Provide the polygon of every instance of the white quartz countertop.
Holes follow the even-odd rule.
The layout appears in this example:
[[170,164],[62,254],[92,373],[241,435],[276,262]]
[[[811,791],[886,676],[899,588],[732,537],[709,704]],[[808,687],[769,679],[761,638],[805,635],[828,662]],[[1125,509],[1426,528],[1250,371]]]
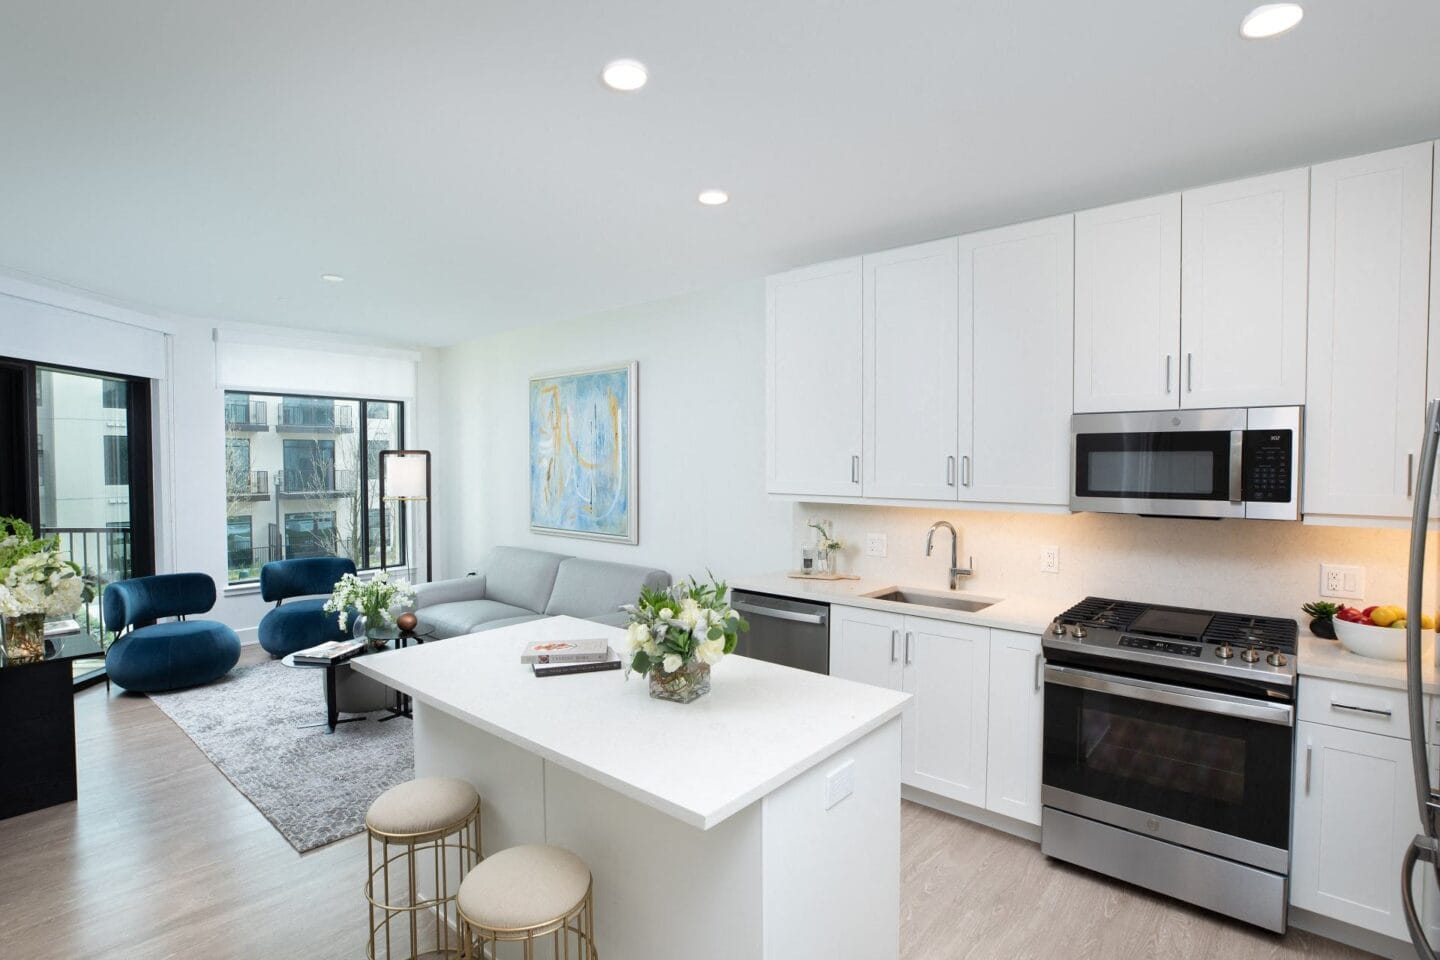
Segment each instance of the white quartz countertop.
[[712,668],[712,691],[689,705],[651,699],[646,679],[613,671],[536,678],[519,657],[530,640],[604,637],[624,656],[624,631],[569,617],[555,617],[355,659],[353,668],[475,727],[698,828],[709,829],[900,714],[911,695],[732,655]]
[[[1300,631],[1299,655],[1297,665],[1299,675],[1358,683],[1397,689],[1406,688],[1406,665],[1404,661],[1391,661],[1363,657],[1346,650],[1337,642],[1315,636],[1303,625]],[[1440,673],[1436,669],[1434,644],[1427,641],[1422,649],[1424,691],[1429,694],[1440,694]]]
[[[782,572],[728,579],[729,586],[737,589],[786,597],[858,607],[1034,634],[1042,633],[1057,615],[1083,598],[1077,597],[1055,600],[1010,596],[997,598],[963,590],[956,591],[914,586],[878,578],[864,578],[857,580],[818,580],[793,578]],[[929,594],[942,594],[980,600],[998,600],[993,605],[977,612],[873,599],[864,594],[904,590]]]

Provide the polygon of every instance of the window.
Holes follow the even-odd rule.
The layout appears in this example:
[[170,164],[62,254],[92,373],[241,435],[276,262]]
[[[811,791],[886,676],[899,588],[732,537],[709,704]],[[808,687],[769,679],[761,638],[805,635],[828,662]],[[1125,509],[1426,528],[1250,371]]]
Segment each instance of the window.
[[103,436],[103,461],[104,483],[108,485],[125,485],[129,483],[128,437],[124,435]]
[[102,406],[107,409],[125,409],[127,405],[128,385],[124,380],[102,380]]
[[[362,569],[379,568],[379,455],[381,450],[403,448],[404,406],[400,402],[289,395],[264,395],[246,391],[225,393],[228,581],[234,583],[256,579],[265,561],[285,558],[330,555],[349,557]],[[406,564],[404,505],[385,503],[387,567]]]

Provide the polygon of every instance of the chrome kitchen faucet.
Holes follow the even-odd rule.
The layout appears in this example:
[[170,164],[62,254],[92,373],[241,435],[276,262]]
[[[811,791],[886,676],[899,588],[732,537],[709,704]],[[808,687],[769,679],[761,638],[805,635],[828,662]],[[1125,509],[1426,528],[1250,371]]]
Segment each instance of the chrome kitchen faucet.
[[961,577],[973,576],[974,568],[973,556],[969,557],[967,568],[959,568],[957,559],[958,535],[952,524],[944,520],[933,523],[927,532],[925,554],[928,557],[932,555],[934,534],[937,528],[943,528],[949,531],[952,537],[949,577],[949,588],[956,591],[959,587],[959,581]]

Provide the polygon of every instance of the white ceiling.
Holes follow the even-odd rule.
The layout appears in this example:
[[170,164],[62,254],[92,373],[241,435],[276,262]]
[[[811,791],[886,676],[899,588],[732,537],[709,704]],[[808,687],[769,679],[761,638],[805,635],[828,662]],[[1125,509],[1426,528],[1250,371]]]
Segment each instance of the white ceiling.
[[[1294,33],[1266,42],[1241,41],[1237,26],[1252,0],[853,0],[625,0],[587,3],[556,0],[227,0],[7,0],[0,8],[0,266],[171,314],[373,334],[390,340],[441,344],[748,278],[803,263],[1440,136],[1440,4],[1433,0],[1306,0],[1306,19]],[[597,82],[601,65],[623,55],[648,64],[652,83],[636,95],[611,94]],[[711,209],[694,201],[705,186],[728,188],[731,204]],[[319,281],[325,271],[345,275],[343,285]]]

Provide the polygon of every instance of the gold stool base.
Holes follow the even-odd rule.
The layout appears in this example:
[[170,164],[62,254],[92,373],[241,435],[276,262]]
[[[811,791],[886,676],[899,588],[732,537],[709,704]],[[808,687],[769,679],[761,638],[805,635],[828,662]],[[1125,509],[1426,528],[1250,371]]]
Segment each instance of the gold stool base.
[[[364,891],[369,907],[369,934],[366,957],[370,960],[383,956],[387,960],[461,960],[465,955],[465,944],[457,933],[462,922],[455,902],[460,880],[483,858],[479,800],[463,819],[420,834],[389,834],[367,826],[368,873]],[[432,894],[421,897],[420,888],[428,880]],[[423,930],[422,919],[434,922],[434,931]],[[458,870],[458,877],[452,881],[451,856]],[[377,952],[383,944],[383,955]]]
[[[524,928],[491,928],[473,921],[457,908],[460,920],[461,938],[464,949],[461,960],[493,960],[501,957],[500,944],[510,943],[521,944],[523,960],[537,960],[546,954],[554,960],[598,960],[599,955],[594,940],[593,881],[581,901],[560,917]],[[542,955],[538,950],[543,939],[551,937],[551,952]]]

